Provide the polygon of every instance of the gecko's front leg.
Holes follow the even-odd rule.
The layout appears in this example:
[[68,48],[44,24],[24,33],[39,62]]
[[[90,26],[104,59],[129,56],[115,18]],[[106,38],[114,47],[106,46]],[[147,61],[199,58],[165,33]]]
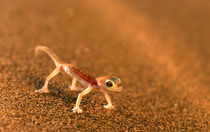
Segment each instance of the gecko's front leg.
[[101,90],[104,94],[108,103],[108,104],[104,106],[104,108],[109,109],[114,109],[114,106],[112,104],[111,98],[108,93],[105,89],[101,89]]
[[91,86],[89,86],[89,87],[84,90],[84,91],[79,94],[77,99],[75,107],[72,109],[74,113],[82,113],[82,109],[79,108],[79,107],[82,97],[90,92],[92,92],[90,91],[94,88]]
[[109,109],[114,109],[114,107],[111,102],[111,98],[110,98],[109,94],[105,94],[106,99],[108,103],[108,104],[104,106],[104,108]]

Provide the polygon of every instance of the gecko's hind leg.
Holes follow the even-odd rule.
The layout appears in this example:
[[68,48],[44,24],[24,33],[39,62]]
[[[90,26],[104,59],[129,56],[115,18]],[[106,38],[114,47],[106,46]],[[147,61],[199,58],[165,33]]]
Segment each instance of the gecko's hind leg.
[[61,68],[59,65],[46,79],[44,85],[41,89],[37,90],[35,90],[35,92],[44,93],[48,93],[49,92],[48,87],[48,85],[49,81],[59,73],[60,73],[61,69]]
[[73,78],[72,83],[72,85],[69,85],[70,90],[75,91],[83,91],[85,89],[77,87],[76,85],[77,79],[75,78]]

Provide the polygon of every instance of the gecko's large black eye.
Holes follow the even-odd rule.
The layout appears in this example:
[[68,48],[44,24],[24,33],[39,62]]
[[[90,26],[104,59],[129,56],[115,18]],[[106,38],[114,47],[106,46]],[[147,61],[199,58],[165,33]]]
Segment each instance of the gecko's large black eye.
[[111,87],[113,87],[114,83],[113,82],[108,80],[107,82],[106,80],[106,86]]

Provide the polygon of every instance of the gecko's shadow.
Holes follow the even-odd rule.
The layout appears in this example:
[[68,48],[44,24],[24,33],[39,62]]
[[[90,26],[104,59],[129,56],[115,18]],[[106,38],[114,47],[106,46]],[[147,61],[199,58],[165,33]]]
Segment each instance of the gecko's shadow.
[[[73,97],[72,93],[70,93],[60,89],[59,87],[58,89],[59,83],[58,85],[55,81],[55,83],[52,83],[48,84],[48,87],[51,92],[46,94],[47,95],[54,97],[56,99],[62,99],[62,100],[65,104],[66,107],[70,107],[72,103],[73,104],[75,103],[77,98]],[[32,85],[35,89],[33,90],[37,89],[41,89],[43,87],[45,80],[42,79],[42,78],[31,75],[28,75],[28,85]]]

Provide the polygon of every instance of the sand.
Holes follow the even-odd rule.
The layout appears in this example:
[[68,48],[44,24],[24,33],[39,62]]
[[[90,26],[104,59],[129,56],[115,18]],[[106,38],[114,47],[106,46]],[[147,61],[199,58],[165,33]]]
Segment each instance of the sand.
[[[24,0],[20,1],[0,0],[0,131],[117,131],[209,131],[210,73],[210,36],[209,38],[210,31],[209,27],[210,19],[210,2],[193,0],[184,2],[173,0],[169,2],[165,0],[158,2],[156,0],[142,1],[136,0],[130,1],[92,0],[80,1],[66,0],[62,1],[48,0],[43,1],[39,0]],[[83,114],[75,114],[72,110],[75,104],[79,92],[71,91],[68,87],[71,83],[72,78],[64,73],[60,74],[51,80],[49,85],[50,93],[44,94],[35,93],[34,91],[41,88],[47,76],[55,67],[53,62],[44,52],[35,57],[34,50],[37,45],[43,45],[48,47],[56,53],[62,61],[76,65],[85,71],[96,77],[105,75],[116,76],[122,80],[123,92],[109,92],[116,110],[108,110],[103,108],[107,103],[103,94],[95,90],[83,98],[80,106],[83,110]],[[79,88],[83,86],[78,84]]]

